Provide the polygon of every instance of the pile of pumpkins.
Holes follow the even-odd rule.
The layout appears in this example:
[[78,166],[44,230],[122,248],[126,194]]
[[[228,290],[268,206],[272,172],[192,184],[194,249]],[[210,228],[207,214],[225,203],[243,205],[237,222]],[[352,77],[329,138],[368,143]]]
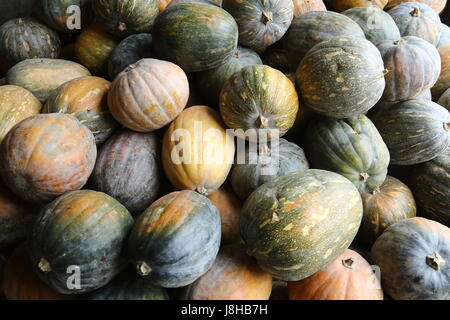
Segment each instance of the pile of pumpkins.
[[0,290],[6,299],[133,299],[140,300],[185,299],[319,299],[450,299],[450,29],[441,20],[446,0],[332,0],[112,0],[17,0],[0,2]]

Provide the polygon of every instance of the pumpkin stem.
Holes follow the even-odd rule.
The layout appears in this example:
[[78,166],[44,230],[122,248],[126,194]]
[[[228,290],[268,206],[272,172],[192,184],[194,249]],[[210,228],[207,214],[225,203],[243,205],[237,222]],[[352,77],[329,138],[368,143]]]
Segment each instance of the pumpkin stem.
[[369,177],[369,174],[367,173],[360,173],[360,180],[364,182],[366,182]]
[[257,127],[261,129],[266,128],[268,127],[269,119],[267,117],[260,115],[260,116],[256,121],[256,123]]
[[382,72],[383,77],[387,75],[390,71],[388,69],[384,69]]
[[24,22],[22,18],[20,18],[16,20],[16,24],[19,25],[23,24]]
[[445,122],[443,125],[445,131],[450,131],[450,122]]
[[263,24],[267,25],[269,23],[273,21],[273,13],[271,12],[263,12],[262,15],[262,20]]
[[241,54],[239,50],[236,50],[234,54],[235,57],[239,59],[241,56]]
[[438,252],[435,252],[427,256],[426,257],[426,264],[436,271],[439,271],[441,267],[445,264],[445,260],[442,257]]
[[125,23],[123,22],[119,22],[118,25],[118,30],[122,32],[127,30],[127,27]]
[[42,272],[47,273],[52,271],[50,264],[46,259],[42,257],[39,262],[38,265],[38,267]]
[[279,222],[280,220],[279,214],[277,212],[273,212],[272,218],[271,221],[272,223]]
[[403,39],[400,39],[396,41],[395,40],[394,45],[402,45],[406,43],[407,42]]
[[421,13],[419,7],[415,6],[413,6],[413,11],[409,14],[411,14],[411,16],[415,17],[419,17]]
[[144,261],[139,261],[136,266],[137,270],[137,273],[142,276],[147,276],[152,272],[152,268]]
[[197,188],[196,191],[201,194],[205,196],[207,196],[209,193],[205,187],[203,186],[201,186]]
[[353,269],[354,262],[355,262],[353,258],[347,258],[349,259],[342,260],[342,263],[344,267],[351,269]]

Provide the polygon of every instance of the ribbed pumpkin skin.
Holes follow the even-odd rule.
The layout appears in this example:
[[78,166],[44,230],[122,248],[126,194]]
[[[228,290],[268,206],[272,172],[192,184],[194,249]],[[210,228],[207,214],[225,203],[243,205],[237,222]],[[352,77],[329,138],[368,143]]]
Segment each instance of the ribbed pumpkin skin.
[[442,24],[442,29],[440,38],[438,44],[435,46],[438,48],[450,44],[450,28],[448,25],[444,24]]
[[90,72],[80,64],[70,61],[58,59],[31,59],[20,62],[10,69],[5,77],[8,84],[22,87],[33,93],[36,98],[38,98],[40,102],[44,103],[53,90],[57,88],[64,83],[73,79],[84,76],[91,76]]
[[[133,226],[133,219],[124,206],[114,199],[103,193],[87,190],[68,192],[67,193],[53,201],[42,210],[35,223],[28,244],[28,253],[33,267],[40,277],[55,290],[64,294],[76,294],[89,292],[104,286],[120,273],[126,264],[125,253],[125,247],[126,239]],[[71,274],[67,272],[69,266],[78,266],[80,274],[80,288],[68,288]]]
[[450,261],[450,229],[434,221],[422,218],[417,217],[401,221],[389,227],[377,240],[371,250],[371,255],[374,263],[380,267],[382,284],[386,294],[397,300],[448,300],[450,296],[450,265],[447,261]]
[[4,1],[0,2],[0,26],[7,21],[15,18],[26,17],[30,16],[32,12],[35,0],[17,0],[13,1]]
[[433,100],[438,100],[441,95],[450,87],[450,44],[440,47],[438,52],[440,56],[441,66],[441,72],[437,81],[432,89]]
[[429,42],[433,45],[436,46],[439,41],[442,27],[440,17],[435,11],[425,4],[417,2],[407,2],[397,6],[387,12],[393,17],[393,18],[399,28],[400,32],[402,36],[417,36]]
[[435,47],[428,42],[417,37],[409,36],[400,39],[392,40],[387,40],[379,42],[377,46],[382,55],[385,67],[388,71],[385,77],[386,85],[382,98],[387,101],[403,101],[413,99],[420,95],[423,91],[431,89],[438,79],[441,69],[439,53]]
[[150,132],[159,129],[173,121],[181,112],[186,106],[189,96],[189,85],[187,77],[183,70],[173,63],[166,61],[154,59],[143,59],[128,67],[118,75],[114,80],[108,95],[108,104],[111,112],[116,120],[129,129],[139,132]]
[[423,100],[410,100],[395,104],[389,108],[384,112],[378,113],[373,119],[374,123],[379,131],[389,150],[392,164],[401,165],[409,165],[416,164],[428,161],[434,158],[444,151],[450,143],[450,116],[449,111],[434,102]]
[[297,281],[305,278],[316,272],[337,258],[349,246],[357,232],[362,216],[362,202],[358,191],[350,181],[340,175],[327,171],[311,169],[306,171],[288,174],[277,178],[259,187],[246,201],[241,214],[240,227],[241,235],[248,249],[248,254],[256,258],[260,266],[275,277],[285,281]]
[[[299,107],[298,96],[293,83],[281,72],[268,66],[260,65],[251,65],[241,69],[240,71],[232,75],[223,86],[220,96],[220,113],[226,125],[232,129],[242,129],[244,131],[234,133],[244,139],[245,131],[252,129],[262,129],[267,130],[268,141],[274,138],[272,130],[279,130],[277,137],[282,136],[293,126]],[[258,137],[252,136],[246,136],[245,139],[253,141]]]
[[42,58],[58,58],[61,50],[61,45],[58,34],[46,26],[40,23],[36,20],[32,18],[19,18],[7,22],[0,27],[0,52],[10,63],[14,64],[27,59]]
[[341,12],[351,8],[360,7],[372,7],[380,9],[384,8],[388,2],[388,0],[332,0],[332,4],[334,8],[336,11]]
[[390,15],[382,10],[375,7],[354,7],[342,12],[342,14],[352,19],[361,27],[367,39],[376,45],[379,42],[385,40],[396,40],[401,37],[400,32],[395,22]]
[[[446,5],[447,1],[448,0],[418,0],[414,1],[417,2],[425,4],[429,6],[438,13],[441,13],[444,9]],[[408,2],[412,2],[408,0],[389,0],[385,8],[386,9],[390,9],[399,5]]]
[[77,28],[69,29],[74,27],[73,14],[74,11],[70,10],[67,12],[71,6],[76,6],[80,8],[81,18],[81,23],[80,27],[84,28],[90,14],[91,8],[90,0],[38,0],[39,5],[37,9],[44,22],[52,28],[63,33],[75,33],[79,31]]
[[164,170],[171,183],[178,189],[186,189],[195,190],[202,194],[207,195],[217,190],[223,184],[227,177],[233,163],[235,151],[234,139],[232,135],[226,132],[220,117],[216,111],[206,106],[193,106],[183,111],[169,127],[164,135],[162,153],[162,159]]
[[132,213],[140,213],[150,205],[152,201],[156,199],[159,189],[159,183],[160,165],[159,163],[160,151],[159,143],[154,133],[137,133],[126,129],[122,129],[111,137],[102,147],[99,152],[94,170],[91,176],[90,185],[94,189],[105,193],[116,199],[122,204]]
[[306,143],[308,157],[312,167],[332,171],[341,174],[352,182],[357,187],[360,192],[370,192],[380,187],[386,178],[390,158],[388,149],[377,129],[369,118],[363,115],[357,117],[339,120],[325,117],[317,117],[310,122],[307,130]]
[[162,59],[174,62],[186,72],[196,72],[211,69],[219,66],[228,60],[232,55],[237,47],[238,33],[238,27],[233,17],[224,10],[213,5],[205,3],[179,3],[165,9],[157,18],[154,26],[152,30],[153,40],[153,49],[156,55]]
[[294,18],[297,18],[303,14],[312,11],[327,11],[326,7],[323,1],[321,0],[293,0],[294,8]]
[[444,107],[448,110],[450,111],[450,88],[449,88],[442,94],[438,101],[438,105],[439,104]]
[[42,114],[27,118],[12,128],[1,144],[0,158],[2,165],[0,169],[0,173],[4,181],[13,192],[24,200],[34,202],[47,202],[64,193],[82,188],[89,177],[94,167],[97,151],[92,133],[73,116],[65,114]]
[[288,292],[290,300],[383,300],[383,292],[379,280],[373,271],[371,266],[363,257],[353,250],[346,249],[341,256],[322,269],[305,279],[295,282],[288,282]]
[[235,0],[223,0],[223,8],[233,16],[238,26],[239,32],[239,42],[243,45],[252,48],[263,48],[271,45],[283,37],[290,25],[293,18],[293,13],[294,5],[292,0],[249,0],[245,1]]
[[272,288],[272,279],[271,275],[261,270],[255,260],[246,254],[246,248],[241,244],[232,244],[221,248],[213,265],[207,272],[184,290],[183,297],[184,300],[268,300],[270,296]]
[[13,126],[25,118],[38,114],[40,112],[42,105],[32,93],[27,90],[17,86],[6,85],[4,86],[0,86],[0,143]]
[[320,43],[310,50],[300,64],[296,72],[296,83],[301,92],[302,101],[315,112],[333,118],[347,118],[367,112],[382,96],[385,85],[383,61],[379,51],[370,41],[353,37],[337,37]]
[[297,18],[293,19],[291,26],[283,38],[283,47],[287,52],[289,58],[293,64],[297,65],[312,47],[321,42],[335,37],[344,36],[359,37],[365,39],[364,33],[357,23],[345,16],[341,14],[329,11],[312,11],[304,14]]
[[371,192],[366,192],[361,194],[363,202],[363,217],[360,228],[356,237],[359,242],[369,248],[372,246],[375,241],[384,231],[388,227],[396,222],[416,216],[416,206],[413,194],[409,188],[400,181],[388,175],[383,184],[377,189]]
[[155,202],[140,215],[129,238],[129,253],[131,261],[136,267],[138,274],[155,285],[167,288],[176,288],[185,286],[193,282],[202,275],[211,267],[218,252],[220,244],[220,216],[214,205],[205,197],[193,191],[187,190],[168,194]]
[[108,65],[108,72],[110,79],[113,79],[128,66],[144,58],[151,57],[151,50],[152,38],[151,34],[144,33],[132,35],[122,40],[119,44],[115,49],[110,57]]
[[[237,163],[233,165],[231,176],[231,183],[236,194],[243,200],[247,199],[250,194],[263,184],[285,174],[309,169],[309,165],[303,150],[298,146],[281,138],[276,142],[274,142],[269,145],[263,145],[267,148],[259,148],[255,144],[251,144],[246,148],[237,154]],[[245,163],[240,163],[238,159],[245,159]]]
[[93,133],[97,145],[103,143],[113,132],[118,125],[110,113],[107,104],[107,94],[111,84],[110,82],[102,78],[89,76],[75,79],[65,83],[53,92],[47,101],[42,111],[44,113],[65,113],[73,115]]

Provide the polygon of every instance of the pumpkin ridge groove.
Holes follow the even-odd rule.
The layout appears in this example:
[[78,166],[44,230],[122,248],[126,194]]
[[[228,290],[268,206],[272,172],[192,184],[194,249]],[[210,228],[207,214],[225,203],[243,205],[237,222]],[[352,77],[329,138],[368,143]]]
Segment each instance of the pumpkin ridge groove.
[[[134,99],[131,99],[135,105],[135,106],[134,110],[142,116],[140,118],[138,115],[134,116],[134,112],[128,112],[124,111],[128,116],[129,120],[134,120],[130,122],[140,123],[144,122],[150,123],[153,127],[155,124],[152,119],[149,119],[143,111],[140,104],[138,100],[135,98],[139,96],[139,95],[140,94],[136,93],[136,89],[135,86],[130,85],[130,77],[126,77],[126,82],[128,90],[130,91],[133,98]],[[134,72],[140,80],[140,81],[144,82],[146,86],[148,86],[147,84],[142,78],[138,72]],[[150,91],[152,95],[153,95],[153,91]]]

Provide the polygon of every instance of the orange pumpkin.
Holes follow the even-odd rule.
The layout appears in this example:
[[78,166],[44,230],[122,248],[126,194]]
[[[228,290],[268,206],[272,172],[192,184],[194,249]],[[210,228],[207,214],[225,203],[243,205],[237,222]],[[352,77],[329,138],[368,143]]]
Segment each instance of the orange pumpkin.
[[294,6],[294,18],[297,18],[303,14],[310,11],[327,11],[326,7],[322,0],[293,0]]
[[[444,9],[446,5],[447,1],[448,0],[414,0],[414,2],[424,3],[425,4],[429,6],[433,9],[438,13],[441,13]],[[407,2],[411,2],[411,0],[389,0],[385,8],[387,10],[388,10],[401,4]]]
[[388,1],[389,0],[333,0],[332,3],[333,7],[339,12],[341,12],[354,7],[376,7],[380,9],[382,9],[387,5]]
[[172,0],[158,0],[159,6],[159,10],[160,12],[164,11],[166,7],[170,4]]

